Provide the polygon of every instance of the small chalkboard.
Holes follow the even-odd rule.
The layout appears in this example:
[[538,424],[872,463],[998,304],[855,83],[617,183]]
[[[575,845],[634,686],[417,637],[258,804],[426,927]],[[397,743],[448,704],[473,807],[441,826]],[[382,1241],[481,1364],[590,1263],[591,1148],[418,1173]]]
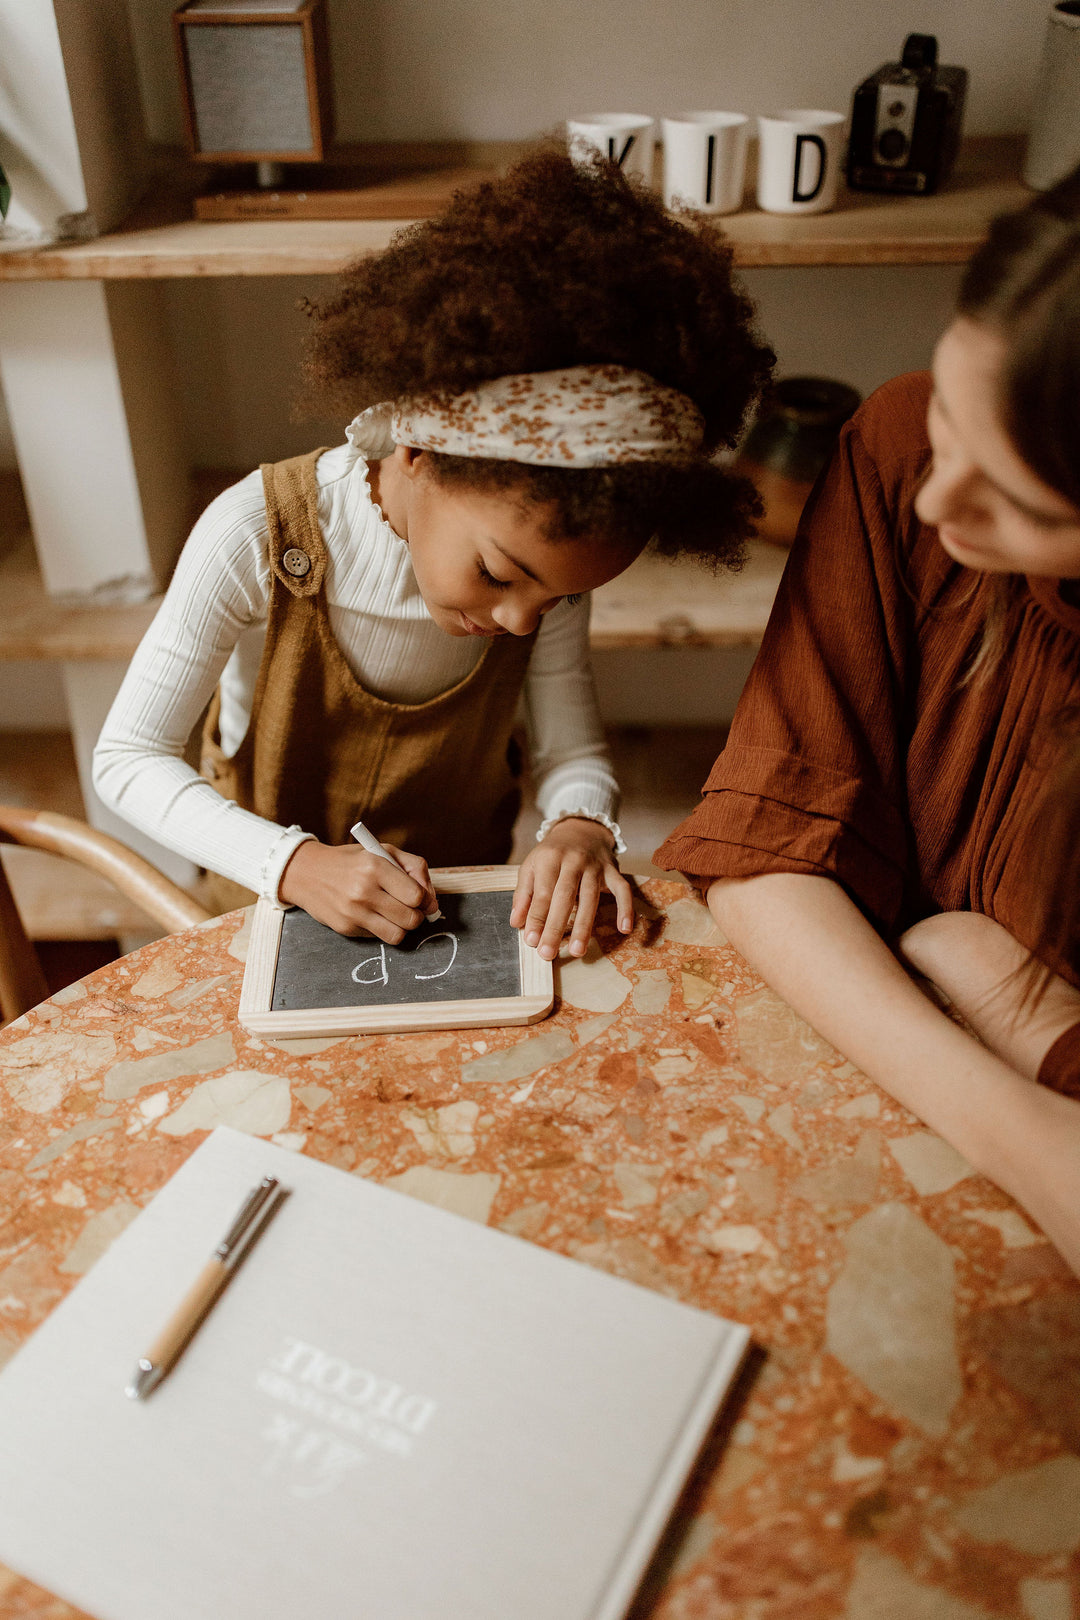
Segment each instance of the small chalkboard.
[[416,929],[398,946],[384,945],[375,938],[345,938],[298,909],[285,912],[260,899],[256,907],[239,1011],[240,1023],[257,1035],[308,1036],[524,1024],[546,1016],[553,1003],[552,967],[524,945],[520,931],[510,927],[509,919],[517,868],[503,867],[474,872],[432,872],[443,916]]

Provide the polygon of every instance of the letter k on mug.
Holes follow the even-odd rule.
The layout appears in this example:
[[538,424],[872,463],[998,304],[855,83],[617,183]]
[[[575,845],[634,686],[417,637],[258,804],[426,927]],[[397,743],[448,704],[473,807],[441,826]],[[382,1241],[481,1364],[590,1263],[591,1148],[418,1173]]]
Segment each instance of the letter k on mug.
[[835,207],[842,156],[845,117],[842,113],[813,109],[790,109],[758,117],[760,139],[757,190],[758,206],[766,211],[791,214],[825,212]]
[[651,184],[652,177],[655,130],[654,121],[646,115],[621,113],[601,113],[567,121],[567,138],[571,157],[579,161],[587,160],[592,152],[598,151],[615,163],[627,174],[635,174]]

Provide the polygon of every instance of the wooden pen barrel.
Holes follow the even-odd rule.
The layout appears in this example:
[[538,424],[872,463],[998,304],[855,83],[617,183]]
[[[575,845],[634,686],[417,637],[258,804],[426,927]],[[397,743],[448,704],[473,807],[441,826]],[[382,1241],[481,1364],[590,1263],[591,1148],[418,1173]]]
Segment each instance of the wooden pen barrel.
[[221,1260],[213,1256],[204,1266],[179,1304],[168,1322],[146,1352],[145,1358],[156,1368],[167,1369],[177,1358],[224,1287],[230,1275],[229,1270]]

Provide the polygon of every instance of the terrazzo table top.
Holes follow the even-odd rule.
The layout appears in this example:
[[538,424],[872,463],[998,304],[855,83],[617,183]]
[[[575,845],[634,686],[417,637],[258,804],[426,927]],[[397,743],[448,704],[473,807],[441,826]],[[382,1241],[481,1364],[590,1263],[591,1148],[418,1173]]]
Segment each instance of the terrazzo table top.
[[[653,878],[642,885],[644,915],[628,940],[603,925],[585,963],[563,964],[556,1014],[533,1028],[274,1042],[249,1037],[235,1022],[249,917],[241,911],[141,949],[52,998],[0,1034],[0,1353],[11,1354],[216,1123],[228,1123],[750,1326],[763,1353],[744,1381],[726,1444],[705,1461],[635,1616],[652,1620],[1076,1620],[1080,1613],[1080,1284],[1013,1203],[839,1056],[755,978],[682,884]],[[0,1570],[0,1616],[61,1619],[77,1612],[14,1574]]]

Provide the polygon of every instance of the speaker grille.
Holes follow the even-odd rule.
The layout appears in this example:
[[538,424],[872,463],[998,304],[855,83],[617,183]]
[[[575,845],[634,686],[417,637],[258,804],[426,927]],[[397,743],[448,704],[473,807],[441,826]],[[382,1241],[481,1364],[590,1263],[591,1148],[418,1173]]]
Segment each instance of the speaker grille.
[[302,27],[295,25],[203,25],[184,28],[196,132],[198,152],[299,152],[313,149]]

